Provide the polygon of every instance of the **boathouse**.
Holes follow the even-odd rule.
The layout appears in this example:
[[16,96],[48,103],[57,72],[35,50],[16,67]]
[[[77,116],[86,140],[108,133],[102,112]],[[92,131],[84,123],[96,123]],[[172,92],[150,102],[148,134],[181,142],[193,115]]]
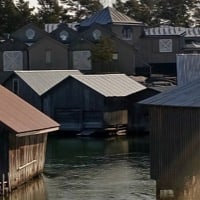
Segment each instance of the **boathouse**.
[[199,169],[196,167],[200,166],[197,162],[196,155],[200,155],[200,95],[199,91],[200,85],[200,78],[182,86],[178,86],[171,90],[164,92],[142,101],[140,103],[149,106],[150,135],[150,148],[151,170],[151,178],[157,180],[157,192],[164,189],[179,189],[184,177],[194,176],[191,172],[195,174]]
[[5,79],[5,77],[2,85],[16,94],[35,107],[40,110],[48,114],[46,111],[49,106],[49,102],[44,102],[43,95],[47,92],[53,87],[64,79],[71,74],[81,74],[81,72],[77,70],[31,70],[27,71],[15,71]]
[[57,131],[59,128],[59,124],[48,117],[26,102],[2,86],[0,86],[0,156],[1,154],[0,163],[0,190],[1,194],[11,190],[26,182],[35,176],[36,176],[43,172],[43,167],[44,167],[47,137],[47,133]]
[[[53,88],[47,93],[43,97],[45,102],[51,102],[50,104],[51,106],[49,112],[50,116],[61,124],[61,128],[68,131],[72,130],[76,131],[80,131],[89,129],[100,130],[108,130],[114,129],[114,131],[116,127],[127,127],[128,123],[128,117],[129,107],[128,102],[130,95],[133,95],[147,88],[146,87],[130,78],[124,74],[104,74],[100,75],[73,75],[69,76]],[[136,102],[132,102],[133,104]]]

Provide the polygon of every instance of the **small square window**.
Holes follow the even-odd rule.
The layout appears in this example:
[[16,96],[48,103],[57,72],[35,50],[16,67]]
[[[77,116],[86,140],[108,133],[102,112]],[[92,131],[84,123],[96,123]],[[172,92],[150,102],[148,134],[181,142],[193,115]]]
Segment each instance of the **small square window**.
[[113,53],[112,56],[113,61],[114,60],[118,60],[118,53]]

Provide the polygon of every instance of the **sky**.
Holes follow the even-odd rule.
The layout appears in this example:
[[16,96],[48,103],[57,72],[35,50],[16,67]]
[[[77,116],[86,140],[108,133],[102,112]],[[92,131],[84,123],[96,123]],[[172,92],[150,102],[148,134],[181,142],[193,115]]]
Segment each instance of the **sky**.
[[[111,6],[114,1],[115,3],[115,0],[100,0],[103,4]],[[37,0],[27,0],[29,3],[30,7],[34,7],[35,6],[36,8],[37,4]]]
[[29,4],[31,8],[32,7],[37,6],[37,0],[29,0]]

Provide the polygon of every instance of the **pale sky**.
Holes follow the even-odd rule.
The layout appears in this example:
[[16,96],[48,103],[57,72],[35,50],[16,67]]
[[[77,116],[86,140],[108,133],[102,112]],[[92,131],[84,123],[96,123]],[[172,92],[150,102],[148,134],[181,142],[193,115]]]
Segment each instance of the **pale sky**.
[[28,0],[29,2],[30,7],[38,6],[37,5],[37,0]]

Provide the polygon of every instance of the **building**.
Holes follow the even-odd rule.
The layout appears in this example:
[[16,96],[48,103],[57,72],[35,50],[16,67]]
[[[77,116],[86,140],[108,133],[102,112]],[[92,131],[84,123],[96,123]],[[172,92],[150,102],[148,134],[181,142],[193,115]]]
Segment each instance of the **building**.
[[1,154],[0,169],[0,181],[1,185],[0,190],[1,194],[3,194],[7,191],[11,191],[11,190],[28,181],[35,176],[36,176],[43,172],[45,157],[47,137],[48,133],[56,131],[59,129],[59,124],[48,117],[17,96],[2,86],[0,86],[0,122],[1,120],[0,129],[0,150]]
[[[175,193],[182,187],[182,183],[186,181],[185,179],[195,176],[199,171],[199,164],[198,160],[200,151],[200,128],[199,124],[200,108],[200,94],[199,96],[200,79],[197,79],[188,83],[170,90],[141,101],[140,103],[149,106],[150,135],[150,140],[151,178],[157,180],[157,192],[159,195],[161,190],[174,190]],[[176,181],[173,181],[175,177]]]

